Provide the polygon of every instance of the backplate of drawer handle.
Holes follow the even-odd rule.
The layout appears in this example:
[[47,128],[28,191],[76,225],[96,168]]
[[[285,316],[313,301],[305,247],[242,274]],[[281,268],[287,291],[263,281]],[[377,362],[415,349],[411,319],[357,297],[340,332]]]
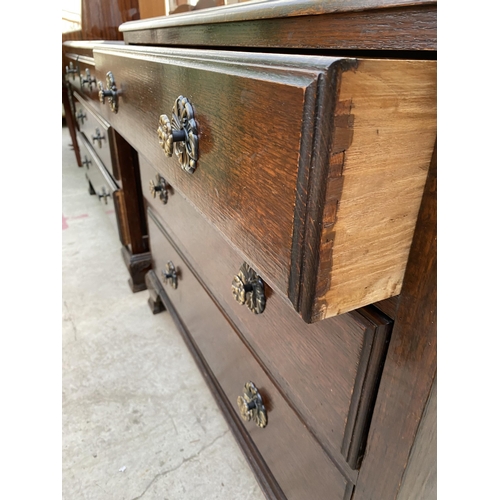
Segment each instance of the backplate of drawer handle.
[[100,80],[97,84],[99,91],[98,93],[100,102],[104,105],[107,97],[109,105],[113,113],[118,113],[118,99],[120,94],[120,90],[118,90],[115,82],[114,77],[110,70],[106,75],[106,89]]
[[261,396],[257,388],[253,382],[250,381],[245,384],[243,391],[243,396],[238,396],[237,401],[241,417],[246,421],[253,420],[258,427],[264,428],[267,424],[267,411],[265,407]]
[[159,125],[157,131],[159,142],[166,155],[170,158],[174,151],[180,162],[182,169],[189,173],[193,173],[196,169],[198,158],[198,130],[197,123],[194,117],[194,110],[189,100],[181,95],[176,100],[173,107],[171,121],[166,114],[162,114],[159,119]]
[[246,305],[250,310],[256,314],[260,314],[264,311],[266,303],[264,283],[263,281],[247,263],[243,263],[237,275],[234,276],[232,283],[232,293],[235,300],[242,305]]
[[163,280],[167,283],[168,283],[175,289],[177,288],[178,280],[178,274],[176,269],[172,261],[169,261],[166,266],[167,271],[163,270],[162,271]]

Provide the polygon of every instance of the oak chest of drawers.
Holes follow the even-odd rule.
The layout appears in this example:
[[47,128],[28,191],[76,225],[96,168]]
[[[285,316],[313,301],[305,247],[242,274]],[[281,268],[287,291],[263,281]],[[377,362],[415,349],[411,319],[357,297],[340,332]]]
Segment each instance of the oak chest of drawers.
[[[90,143],[125,141],[137,154],[136,190],[144,196],[137,211],[145,216],[152,269],[146,275],[150,307],[155,314],[166,309],[173,316],[268,498],[329,500],[404,498],[406,479],[427,465],[411,462],[411,452],[435,377],[435,180],[436,102],[435,5],[431,2],[365,3],[272,1],[246,4],[122,25],[125,43],[89,43],[91,53],[77,58],[79,79],[68,73],[69,86],[74,87],[75,119],[81,121],[82,150],[94,158]],[[116,171],[113,151],[100,158],[108,170]],[[424,482],[414,498],[434,487]],[[117,188],[109,178],[102,194]],[[319,30],[308,38],[304,34],[317,24]]]

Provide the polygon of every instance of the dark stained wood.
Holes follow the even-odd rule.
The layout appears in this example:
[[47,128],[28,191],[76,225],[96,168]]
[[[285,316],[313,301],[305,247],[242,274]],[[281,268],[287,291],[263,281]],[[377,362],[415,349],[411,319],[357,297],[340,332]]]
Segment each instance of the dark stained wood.
[[83,167],[86,177],[89,181],[97,194],[101,194],[103,190],[110,195],[101,199],[102,203],[107,205],[112,203],[113,193],[119,189],[119,187],[107,170],[105,166],[93,147],[83,133],[79,132],[79,141],[84,159],[88,160]]
[[153,269],[158,277],[169,260],[173,261],[179,276],[178,286],[175,290],[168,285],[164,287],[175,309],[233,407],[237,408],[236,401],[247,381],[253,381],[261,392],[268,411],[268,424],[265,429],[258,428],[253,421],[243,424],[288,499],[343,500],[347,482],[297,416],[237,334],[194,276],[190,268],[172,245],[165,231],[157,224],[157,220],[150,218],[149,228],[153,255]]
[[364,443],[385,353],[391,322],[375,310],[366,309],[307,325],[271,288],[266,287],[266,308],[262,314],[256,315],[237,303],[232,296],[231,283],[244,259],[203,218],[179,193],[172,189],[166,206],[158,198],[153,199],[148,191],[149,179],[154,179],[156,172],[143,156],[140,156],[141,178],[144,195],[172,239],[213,296],[244,337],[249,346],[263,362],[267,371],[338,466],[350,480],[355,481],[356,475],[350,467],[356,467],[363,452]]
[[[151,294],[159,297],[164,307],[171,315],[174,322],[182,336],[198,367],[222,412],[238,444],[250,466],[264,493],[267,500],[287,500],[255,444],[246,430],[243,422],[234,409],[233,403],[228,400],[221,387],[175,309],[154,271],[150,270],[146,276],[146,283]],[[348,485],[345,491],[353,490]]]
[[427,500],[437,500],[437,392],[436,383],[437,379],[435,378],[431,394],[427,403],[424,415],[421,421],[409,461],[398,496],[399,500],[419,500],[424,497]]
[[127,246],[122,246],[121,251],[122,257],[130,276],[128,283],[133,293],[145,290],[146,289],[145,278],[146,273],[151,269],[151,255],[148,251],[141,254],[132,254]]
[[[435,61],[366,60],[210,51],[202,52],[183,49],[131,47],[107,45],[95,46],[94,57],[99,80],[111,69],[120,89],[120,110],[117,115],[105,107],[103,114],[113,127],[166,176],[171,184],[192,202],[243,254],[246,260],[282,297],[291,302],[306,322],[314,322],[352,310],[399,293],[405,269],[435,132]],[[179,95],[187,96],[193,104],[199,129],[199,165],[191,176],[181,169],[176,157],[167,158],[158,143],[156,131],[160,114],[168,113]],[[339,134],[346,128],[331,116],[336,106],[346,106],[336,98],[339,87],[360,114],[353,113],[353,148],[349,150],[349,137]],[[348,180],[342,193],[324,196],[331,183],[325,181],[336,170]],[[321,221],[326,200],[339,208],[337,217]],[[345,151],[346,164],[331,162],[332,154]],[[375,130],[379,123],[382,131],[376,151],[372,148]],[[421,139],[418,155],[400,144],[416,144],[415,138]],[[371,167],[382,155],[384,160],[383,168],[376,170]],[[395,86],[398,92],[397,114],[393,110]],[[373,105],[369,89],[377,89]],[[372,175],[373,182],[356,182]],[[374,203],[371,213],[366,209]]]
[[124,140],[122,136],[113,130],[113,157],[119,168],[121,185],[124,196],[124,210],[130,237],[130,250],[132,254],[142,254],[149,251],[149,247],[147,239],[147,227],[142,193],[141,188],[139,166],[137,154],[135,150]]
[[77,126],[75,122],[74,115],[74,107],[71,102],[71,89],[67,84],[63,83],[62,88],[62,101],[64,108],[65,116],[65,120],[69,130],[75,156],[79,167],[82,167],[79,148],[77,138]]
[[145,279],[145,283],[149,293],[148,304],[153,314],[157,314],[161,312],[166,310],[160,296],[160,292],[161,286],[155,276],[154,271],[151,270],[146,273]]
[[396,317],[398,304],[399,304],[399,295],[372,304],[376,307],[389,317],[393,319]]
[[127,23],[121,26],[120,30],[125,32],[175,26],[191,26],[201,24],[226,23],[233,23],[239,21],[260,21],[264,19],[297,17],[310,15],[321,16],[334,13],[353,12],[376,10],[381,10],[389,8],[415,6],[436,5],[436,0],[352,0],[348,2],[334,2],[310,0],[272,0],[263,2],[231,4],[221,8],[213,9],[204,12],[199,15],[193,14],[173,17],[169,16],[165,18],[131,23]]
[[[115,180],[120,180],[116,173],[119,172],[117,158],[111,153],[115,146],[114,141],[113,131],[108,123],[95,113],[94,109],[89,106],[88,101],[81,97],[78,93],[74,92],[76,117],[83,115],[85,118],[77,118],[80,132],[84,134],[98,156],[103,163],[110,174],[112,174]],[[100,142],[92,138],[98,137],[97,130],[103,138]]]
[[[101,81],[108,70],[112,70],[118,85],[124,88],[118,115],[105,109],[105,116],[117,131],[154,164],[159,166],[172,185],[187,196],[200,210],[246,254],[248,259],[279,292],[286,296],[292,258],[293,225],[296,196],[296,180],[299,171],[310,169],[317,153],[313,148],[314,129],[318,126],[316,114],[318,78],[337,60],[249,54],[243,57],[223,52],[203,54],[197,51],[142,49],[134,46],[113,50],[109,47],[93,50],[98,76]],[[169,114],[178,95],[186,95],[193,104],[200,131],[199,165],[192,176],[181,169],[175,156],[167,158],[159,145],[156,131],[161,113]],[[251,123],[264,125],[258,129],[246,126]],[[280,105],[269,106],[269,100]]]
[[122,244],[126,246],[130,244],[130,233],[126,215],[125,198],[123,190],[119,189],[113,195],[113,201],[114,201],[116,217],[118,222],[118,227],[119,237]]
[[115,0],[111,2],[104,2],[100,0],[82,0],[82,7],[81,17],[82,29],[82,40],[120,40],[124,38],[118,29],[120,24],[129,21],[140,20],[139,5],[138,0]]
[[[140,31],[127,31],[123,33],[125,41],[132,44],[183,46],[234,47],[268,49],[313,49],[345,51],[356,50],[382,50],[405,51],[414,50],[437,51],[437,12],[434,4],[421,6],[319,15],[305,15],[301,17],[266,19],[259,21],[243,21],[214,24],[202,24],[186,26],[157,27]],[[329,2],[333,5],[341,3]]]
[[437,289],[436,262],[436,227],[437,149],[435,149],[420,212],[398,310],[375,408],[365,456],[354,494],[353,500],[378,499],[391,500],[397,498],[402,481],[436,373],[436,346],[437,342],[436,325]]

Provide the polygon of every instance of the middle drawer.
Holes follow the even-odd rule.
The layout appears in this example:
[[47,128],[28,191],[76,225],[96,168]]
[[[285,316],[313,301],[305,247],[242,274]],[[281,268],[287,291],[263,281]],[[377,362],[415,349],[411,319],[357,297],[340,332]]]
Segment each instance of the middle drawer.
[[[391,326],[391,321],[371,307],[308,325],[303,322],[269,286],[265,285],[266,306],[262,314],[253,314],[248,308],[237,303],[232,295],[232,280],[243,262],[241,256],[233,250],[215,229],[207,223],[187,201],[167,183],[144,158],[140,156],[141,179],[144,196],[153,210],[152,217],[157,217],[219,303],[246,339],[306,423],[337,463],[346,461],[351,468],[357,468],[364,449],[364,444]],[[166,197],[153,196],[149,189],[159,184],[167,186]]]

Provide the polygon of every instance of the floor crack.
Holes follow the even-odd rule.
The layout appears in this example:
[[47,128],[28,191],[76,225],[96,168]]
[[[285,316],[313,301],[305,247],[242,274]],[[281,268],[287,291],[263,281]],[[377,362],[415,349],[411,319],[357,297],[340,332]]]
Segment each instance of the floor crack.
[[152,485],[160,478],[169,474],[170,473],[175,471],[182,467],[184,464],[192,460],[200,455],[204,451],[212,446],[220,439],[226,435],[229,431],[228,428],[225,432],[217,437],[208,444],[200,449],[199,451],[192,455],[188,457],[183,459],[181,463],[173,468],[160,473],[155,476],[146,487],[144,491],[138,496],[133,498],[132,500],[138,500],[143,497]]

